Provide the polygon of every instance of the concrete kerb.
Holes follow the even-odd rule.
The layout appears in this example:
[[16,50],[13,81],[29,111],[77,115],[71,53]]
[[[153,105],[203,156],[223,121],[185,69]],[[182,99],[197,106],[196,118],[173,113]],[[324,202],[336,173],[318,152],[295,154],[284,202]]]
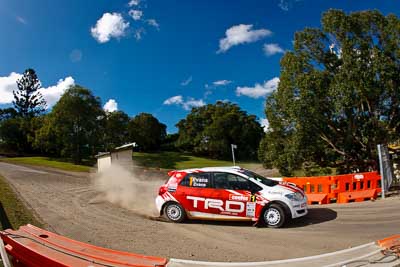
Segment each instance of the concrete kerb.
[[[290,266],[297,266],[301,267],[310,266],[323,266],[328,267],[339,266],[343,266],[348,263],[358,261],[367,262],[376,260],[381,257],[380,253],[382,249],[374,242],[347,249],[335,252],[312,256],[292,259],[258,262],[216,262],[196,261],[177,259],[170,259],[166,267],[206,267],[212,266],[227,267],[242,267],[246,266],[251,267],[258,267],[273,266],[277,267]],[[399,264],[400,262],[397,258],[395,262],[391,262],[391,264]]]

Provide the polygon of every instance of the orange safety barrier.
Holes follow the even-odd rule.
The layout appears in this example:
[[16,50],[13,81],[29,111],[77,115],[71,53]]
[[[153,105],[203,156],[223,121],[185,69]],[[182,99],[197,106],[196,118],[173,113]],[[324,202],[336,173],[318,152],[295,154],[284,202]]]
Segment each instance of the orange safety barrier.
[[321,177],[308,177],[288,178],[284,178],[284,181],[295,184],[299,187],[303,189],[307,196],[308,204],[327,204],[332,202],[333,198],[336,202],[336,194],[332,194],[332,182],[329,176]]
[[350,174],[344,175],[340,175],[333,177],[338,188],[334,191],[338,193],[338,203],[359,202],[367,200],[376,199],[379,192],[381,192],[381,176],[376,172],[367,172],[365,173]]
[[295,184],[299,187],[303,189],[307,196],[308,204],[326,204],[335,202],[340,203],[357,202],[376,198],[378,193],[381,192],[380,184],[381,178],[377,172],[368,172],[364,173],[351,174],[332,176],[310,177],[303,177],[283,178],[284,181]]
[[398,255],[396,256],[400,256],[400,235],[396,235],[380,240],[378,240],[377,243],[380,247],[387,251],[390,251],[396,254]]
[[4,241],[7,253],[12,256],[13,267],[37,267],[42,266],[55,267],[74,266],[79,267],[96,266],[117,266],[124,267],[128,266],[143,267],[156,267],[166,266],[168,259],[158,257],[146,256],[103,248],[80,242],[52,233],[28,224],[19,228],[19,230],[10,230],[0,231],[0,238]]

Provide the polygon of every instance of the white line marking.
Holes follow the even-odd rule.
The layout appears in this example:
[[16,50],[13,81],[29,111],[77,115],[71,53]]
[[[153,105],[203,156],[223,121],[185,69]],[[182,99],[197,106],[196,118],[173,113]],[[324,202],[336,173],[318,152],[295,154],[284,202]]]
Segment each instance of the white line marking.
[[[282,260],[269,261],[259,262],[230,262],[232,263],[218,262],[196,261],[170,258],[169,263],[185,263],[194,265],[217,266],[250,266],[269,265],[285,263],[290,263],[300,261],[304,261],[318,259],[325,257],[337,255],[349,252],[367,247],[375,244],[375,242],[371,242],[366,244],[355,247],[334,252],[318,255],[306,257],[290,259]],[[373,252],[365,255],[361,257],[366,257],[374,254],[380,251],[380,249]],[[335,266],[342,263],[337,263],[331,266]],[[351,260],[359,259],[360,257],[356,258]],[[349,260],[345,262],[352,261]]]

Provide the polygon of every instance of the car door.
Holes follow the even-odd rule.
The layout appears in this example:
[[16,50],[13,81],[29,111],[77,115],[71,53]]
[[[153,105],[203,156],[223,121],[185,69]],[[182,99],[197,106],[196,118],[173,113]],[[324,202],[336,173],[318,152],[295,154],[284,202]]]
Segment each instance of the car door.
[[220,199],[223,203],[223,209],[219,209],[219,214],[222,215],[232,216],[240,218],[251,218],[255,216],[255,202],[257,198],[251,193],[262,189],[247,179],[236,174],[225,172],[213,172],[214,199]]
[[198,173],[190,173],[185,176],[180,183],[178,187],[177,193],[175,194],[177,199],[182,205],[190,217],[201,217],[203,214],[209,212],[205,208],[206,199],[209,198],[213,191],[212,187],[212,183],[210,173],[206,172],[200,172]]

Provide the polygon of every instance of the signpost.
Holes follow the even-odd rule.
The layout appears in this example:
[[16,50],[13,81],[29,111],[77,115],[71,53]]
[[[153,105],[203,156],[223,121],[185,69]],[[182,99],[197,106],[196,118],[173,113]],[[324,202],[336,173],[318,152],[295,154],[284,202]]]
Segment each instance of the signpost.
[[391,162],[389,153],[388,148],[387,146],[379,144],[377,147],[378,151],[379,161],[380,168],[381,180],[382,198],[385,198],[385,194],[389,189],[392,183],[393,179],[392,163]]
[[236,166],[235,163],[235,158],[234,149],[237,149],[237,145],[233,144],[231,144],[232,156],[233,161],[233,165]]

